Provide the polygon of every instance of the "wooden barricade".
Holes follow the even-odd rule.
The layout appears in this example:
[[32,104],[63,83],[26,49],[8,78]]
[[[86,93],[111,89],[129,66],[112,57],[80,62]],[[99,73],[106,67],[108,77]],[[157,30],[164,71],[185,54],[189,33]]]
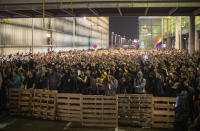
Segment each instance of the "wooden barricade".
[[117,127],[118,123],[118,109],[116,96],[109,96],[91,95],[82,95],[82,124],[83,126],[98,127]]
[[176,101],[176,98],[172,97],[153,97],[153,105],[152,122],[152,127],[159,128],[171,128],[175,127],[173,125],[175,114],[174,105]]
[[80,94],[61,93],[57,94],[57,119],[60,120],[68,121],[73,122],[81,122],[82,118],[82,109],[81,105],[82,101],[82,95]]
[[32,115],[32,102],[33,90],[31,89],[23,90],[25,89],[20,89],[19,94],[19,115],[25,117],[31,117]]
[[10,115],[14,116],[19,115],[19,98],[20,96],[19,95],[20,89],[13,88],[9,88],[9,111]]
[[55,90],[43,90],[45,91],[41,92],[41,98],[40,103],[41,101],[40,106],[41,118],[44,119],[55,120],[56,116],[56,101],[57,97],[56,99],[57,91]]
[[35,89],[33,93],[33,97],[32,106],[33,107],[32,110],[32,116],[35,118],[40,118],[41,116],[41,106],[42,94],[43,90],[41,89]]
[[40,108],[38,109],[40,113],[40,118],[42,119],[55,120],[56,116],[56,101],[57,97],[56,99],[57,91],[55,90],[43,90],[43,91],[39,93],[41,93],[40,98]]
[[173,97],[154,97],[150,94],[121,94],[114,96],[92,95],[86,95],[66,93],[57,93],[57,91],[37,89],[15,89],[11,88],[9,91],[9,110],[11,115],[15,115],[45,119],[54,120],[63,120],[73,122],[81,122],[83,126],[96,127],[117,127],[119,121],[119,124],[125,124],[129,126],[151,127],[160,128],[173,128],[174,117],[175,115],[174,105],[177,99]]
[[9,89],[9,106],[10,114],[13,115],[17,115],[25,117],[31,117],[44,119],[55,120],[56,116],[56,102],[57,96],[56,98],[57,92],[57,91],[48,90],[34,89]]
[[152,115],[152,95],[150,94],[119,94],[118,97],[118,109],[119,123],[124,125],[125,124],[131,126],[149,127],[151,127]]

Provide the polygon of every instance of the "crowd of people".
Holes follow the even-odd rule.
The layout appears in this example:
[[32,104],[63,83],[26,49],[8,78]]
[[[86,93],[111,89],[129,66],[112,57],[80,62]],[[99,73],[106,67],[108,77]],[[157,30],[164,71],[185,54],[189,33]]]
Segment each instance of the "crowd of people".
[[[176,120],[175,128],[179,130],[187,129],[187,123],[189,118],[193,123],[193,126],[200,130],[200,65],[199,67],[200,59],[200,53],[196,53],[190,56],[187,51],[173,50],[144,50],[122,49],[101,49],[99,50],[87,50],[79,51],[81,50],[58,52],[39,53],[32,55],[24,55],[20,54],[14,55],[2,56],[0,66],[0,99],[1,105],[6,105],[6,98],[9,88],[18,88],[31,89],[29,88],[42,89],[57,90],[64,93],[78,93],[96,95],[112,95],[125,93],[130,94],[141,94],[146,93],[161,97],[177,97],[175,121]],[[0,106],[3,108],[7,106]]]

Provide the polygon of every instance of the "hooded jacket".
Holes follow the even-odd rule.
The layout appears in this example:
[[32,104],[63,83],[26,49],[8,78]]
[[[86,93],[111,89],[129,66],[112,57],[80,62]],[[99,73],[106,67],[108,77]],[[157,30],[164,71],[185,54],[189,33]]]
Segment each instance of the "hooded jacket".
[[134,81],[134,92],[137,93],[142,94],[140,93],[145,93],[146,79],[143,78],[143,73],[140,71],[137,73],[140,74],[140,78],[137,77]]

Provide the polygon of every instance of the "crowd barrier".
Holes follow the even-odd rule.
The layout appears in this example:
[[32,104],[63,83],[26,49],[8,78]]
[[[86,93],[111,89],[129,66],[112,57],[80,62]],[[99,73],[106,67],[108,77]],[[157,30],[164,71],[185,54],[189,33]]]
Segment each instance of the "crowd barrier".
[[111,96],[93,95],[82,95],[82,125],[85,126],[89,126],[106,127],[117,127],[118,123],[118,114],[117,97],[115,96]]
[[122,124],[127,124],[131,126],[132,126],[151,127],[152,117],[152,95],[150,94],[119,94],[118,97],[118,109],[119,123]]
[[176,101],[176,98],[172,97],[153,97],[152,101],[153,103],[152,121],[152,127],[163,128],[173,128],[174,119],[175,115],[174,105]]
[[58,120],[62,120],[74,122],[81,122],[82,120],[82,112],[81,108],[82,110],[81,104],[82,106],[82,95],[80,94],[76,94],[62,93],[58,93],[57,96],[57,118]]
[[22,89],[9,89],[9,108],[10,114],[16,116],[31,117],[44,119],[55,120],[56,116],[56,110],[57,102],[56,104],[57,98],[56,99],[57,94],[57,91],[44,90],[38,89],[37,90],[31,89],[26,90]]
[[56,91],[51,90],[33,89],[9,89],[9,107],[10,115],[43,119],[54,120],[58,120],[74,122],[81,122],[82,126],[97,127],[116,127],[120,124],[125,124],[129,126],[149,127],[162,128],[173,128],[174,117],[175,113],[174,108],[174,103],[176,102],[176,98],[166,97],[154,97],[150,94],[119,94],[115,96],[92,95],[88,95],[65,93],[59,93]]

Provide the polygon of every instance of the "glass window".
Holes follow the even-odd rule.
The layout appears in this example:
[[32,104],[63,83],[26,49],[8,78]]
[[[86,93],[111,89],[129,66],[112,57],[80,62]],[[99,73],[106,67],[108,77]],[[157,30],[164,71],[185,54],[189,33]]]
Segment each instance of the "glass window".
[[161,25],[159,26],[152,26],[152,33],[155,34],[157,33],[158,34],[162,33],[161,32]]

